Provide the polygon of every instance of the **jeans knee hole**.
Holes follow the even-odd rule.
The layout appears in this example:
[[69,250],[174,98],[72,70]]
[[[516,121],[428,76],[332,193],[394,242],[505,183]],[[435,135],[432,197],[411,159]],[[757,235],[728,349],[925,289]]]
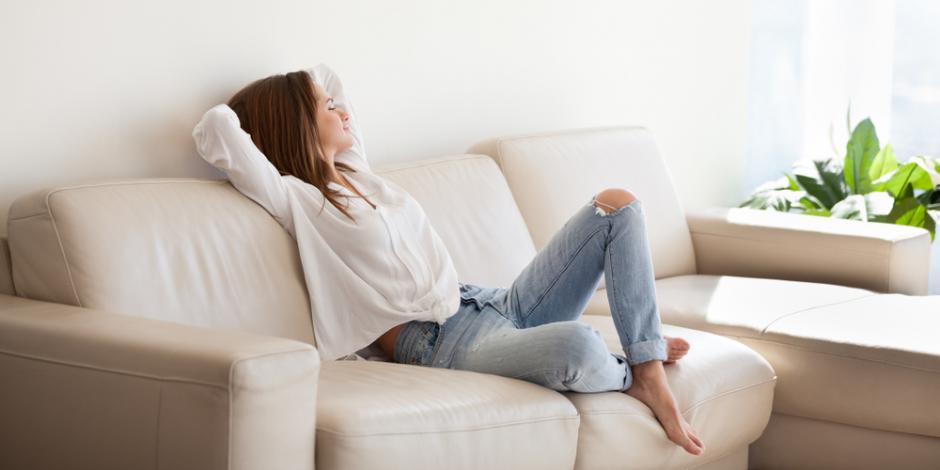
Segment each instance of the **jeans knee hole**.
[[[595,210],[595,214],[596,214],[602,217],[609,217],[620,213],[625,211],[629,208],[638,205],[640,199],[635,199],[629,202],[618,208],[603,203],[596,200],[596,197],[592,202],[594,205]],[[608,210],[603,210],[605,209],[600,206],[604,206],[608,208]]]

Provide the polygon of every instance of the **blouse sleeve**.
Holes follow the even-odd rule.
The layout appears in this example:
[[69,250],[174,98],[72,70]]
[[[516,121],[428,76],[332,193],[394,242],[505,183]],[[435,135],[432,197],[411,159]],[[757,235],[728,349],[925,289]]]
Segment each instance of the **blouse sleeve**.
[[282,176],[252,141],[250,135],[242,129],[236,113],[227,104],[219,104],[207,111],[194,129],[192,134],[199,154],[206,161],[224,173],[235,188],[260,205],[293,235],[292,219],[290,210],[288,188]]
[[371,168],[366,156],[362,134],[355,109],[338,76],[326,65],[322,63],[312,68],[307,70],[315,81],[321,85],[333,99],[336,106],[344,110],[349,116],[349,127],[354,143],[352,147],[336,155],[334,161],[342,162],[356,169],[371,172]]

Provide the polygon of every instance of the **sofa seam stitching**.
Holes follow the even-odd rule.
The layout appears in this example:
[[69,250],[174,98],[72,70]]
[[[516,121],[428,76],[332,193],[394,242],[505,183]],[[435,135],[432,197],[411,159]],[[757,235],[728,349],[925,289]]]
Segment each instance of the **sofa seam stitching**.
[[[226,385],[190,379],[167,377],[115,369],[110,369],[60,360],[45,358],[28,354],[14,352],[0,349],[0,354],[57,365],[84,369],[113,374],[154,380],[162,382],[168,382],[181,383],[206,386],[222,389],[227,389]],[[236,360],[235,362],[279,354],[308,351],[308,347],[299,349],[278,351]]]
[[774,377],[759,383],[749,385],[726,391],[699,401],[685,409],[682,413],[686,413],[694,410],[714,400],[738,393],[744,391],[763,386],[768,384],[775,383],[778,379],[776,373],[774,373]]
[[[716,399],[720,398],[750,389],[766,385],[777,381],[777,377],[775,374],[773,378],[757,383],[743,386],[722,392],[718,394],[696,402],[680,412],[684,414],[712,401]],[[581,412],[581,416],[604,415],[641,416],[648,416],[646,413],[624,412],[620,410],[599,410],[597,411]]]
[[867,295],[846,300],[843,300],[821,305],[812,306],[786,314],[773,320],[760,331],[760,335],[764,335],[771,326],[784,319],[797,314],[802,313],[816,309],[829,307],[853,302],[869,298],[880,294],[876,293],[872,293]]
[[779,415],[791,418],[821,422],[827,424],[849,427],[865,431],[870,431],[891,433],[917,437],[924,437],[934,439],[938,437],[934,435],[922,434],[918,432],[902,431],[879,428],[856,424],[838,421],[828,418],[816,417],[786,412],[782,412],[774,410],[771,415]]
[[833,353],[825,351],[821,351],[770,339],[759,337],[735,336],[737,338],[748,340],[763,341],[761,342],[771,343],[782,346],[807,352],[862,361],[886,365],[923,372],[933,374],[940,374],[940,370],[928,369],[910,365],[861,357],[850,355]]
[[[790,244],[776,241],[744,236],[736,236],[717,233],[698,231],[690,231],[690,235],[704,235],[722,238],[741,240],[746,240],[779,245]],[[826,246],[826,251],[837,251],[846,253],[878,255],[883,258],[884,253],[874,253],[870,250],[856,250]],[[827,233],[821,235],[843,236],[847,236],[859,239],[868,240],[875,240],[892,244],[896,244],[896,240],[875,239],[864,237],[855,237],[851,235],[843,234],[831,234]],[[785,229],[773,228],[793,233],[807,233],[806,231]],[[889,252],[890,255],[890,247]]]
[[[105,187],[110,186],[119,186],[148,184],[181,184],[186,183],[209,184],[228,184],[230,180],[224,179],[205,179],[189,178],[191,179],[167,180],[152,181],[147,179],[140,179],[132,181],[124,181],[120,180],[112,181],[103,181],[98,183],[78,184],[52,189],[43,195],[44,199],[48,202],[48,197],[56,193],[79,189]],[[8,221],[14,221],[42,215],[47,212],[44,211],[13,218],[9,218]]]
[[63,244],[54,212],[50,202],[52,195],[59,191],[53,191],[45,195],[44,200],[46,209],[49,215],[53,230],[55,234],[66,269],[68,279],[73,295],[78,306],[83,307],[81,300],[77,292],[77,290],[71,270],[70,264]]
[[731,456],[741,451],[741,448],[735,448],[707,462],[695,464],[691,467],[686,467],[685,470],[695,470],[714,463],[723,459]]
[[[929,234],[924,230],[906,234],[902,233],[913,227],[894,224],[883,224],[889,226],[885,229],[889,231],[893,230],[900,233],[889,233],[887,238],[877,237],[873,237],[869,234],[864,232],[847,233],[820,231],[811,231],[800,228],[795,228],[788,226],[758,225],[731,225],[734,226],[746,227],[753,230],[776,231],[783,231],[797,233],[803,233],[814,235],[847,236],[855,239],[880,241],[894,244],[919,238],[925,235],[929,238]],[[708,228],[701,228],[695,229],[690,227],[689,233],[696,233],[720,235]],[[709,220],[716,215],[723,216],[721,213],[705,213],[704,219]],[[701,215],[699,214],[688,214],[693,217]],[[719,222],[727,222],[725,219]]]
[[326,428],[317,428],[316,432],[322,432],[345,438],[366,438],[382,436],[395,436],[452,433],[473,432],[513,426],[533,424],[554,421],[580,421],[581,414],[575,414],[577,415],[565,417],[549,417],[531,420],[521,420],[485,426],[473,427],[461,429],[418,431],[411,431],[398,433],[394,432],[359,434],[349,434]]

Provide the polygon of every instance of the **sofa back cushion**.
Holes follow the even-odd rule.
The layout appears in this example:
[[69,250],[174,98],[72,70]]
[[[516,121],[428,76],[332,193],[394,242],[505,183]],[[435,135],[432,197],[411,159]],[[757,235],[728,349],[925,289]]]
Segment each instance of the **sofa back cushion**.
[[590,202],[593,195],[606,188],[625,188],[642,200],[646,219],[648,236],[657,279],[696,272],[693,248],[685,216],[670,174],[656,147],[654,139],[645,128],[620,126],[511,136],[481,142],[471,147],[467,152],[489,155],[496,160],[509,185],[537,249],[541,249],[577,209]]
[[218,329],[231,329],[291,338],[314,344],[309,304],[296,244],[291,237],[266,211],[222,180],[158,178],[135,180],[109,180],[39,190],[16,199],[10,209],[8,229],[14,289],[18,296]]
[[490,157],[483,155],[453,155],[426,159],[375,168],[376,173],[403,188],[416,199],[425,211],[432,225],[447,247],[461,282],[488,287],[508,287],[535,254],[533,242],[507,183],[499,168]]

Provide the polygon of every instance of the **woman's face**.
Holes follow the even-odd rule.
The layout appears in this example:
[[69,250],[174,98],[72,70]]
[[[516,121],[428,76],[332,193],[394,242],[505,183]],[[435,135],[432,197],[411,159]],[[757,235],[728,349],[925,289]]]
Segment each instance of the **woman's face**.
[[332,98],[320,84],[314,83],[316,97],[318,101],[315,119],[319,136],[320,145],[327,154],[326,158],[331,161],[333,156],[353,146],[353,139],[348,127],[349,114],[334,105]]

